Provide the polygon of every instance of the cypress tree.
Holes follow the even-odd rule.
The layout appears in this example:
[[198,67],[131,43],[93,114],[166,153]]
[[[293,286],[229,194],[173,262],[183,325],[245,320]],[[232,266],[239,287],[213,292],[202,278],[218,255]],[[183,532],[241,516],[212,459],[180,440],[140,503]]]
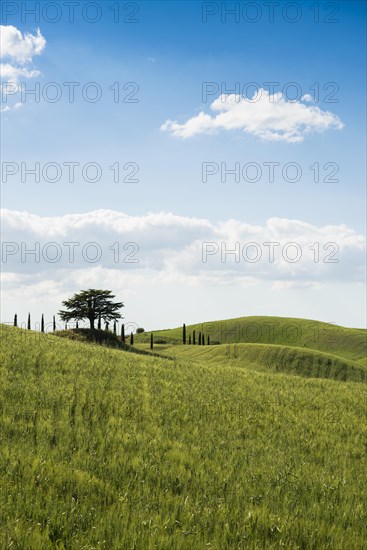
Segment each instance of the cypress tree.
[[207,339],[207,345],[210,345],[210,338],[208,334]]
[[132,346],[134,343],[134,337],[132,332],[131,331],[130,338],[130,345]]
[[31,320],[30,313],[28,314],[27,329],[30,330],[31,330]]
[[125,329],[124,324],[122,324],[121,329],[121,340],[124,344],[125,342]]
[[189,335],[188,345],[189,344],[190,346],[192,342],[191,341],[191,335]]
[[199,332],[198,343],[198,345],[201,345],[202,342],[201,337],[201,332]]
[[102,327],[101,321],[101,317],[100,314],[98,318],[97,329],[100,330],[101,330],[101,325]]
[[196,345],[196,334],[194,329],[193,332],[193,345]]
[[182,332],[183,343],[185,346],[186,342],[186,326],[184,322],[183,327],[183,334]]
[[153,333],[151,333],[150,338],[150,349],[153,349]]
[[55,316],[53,316],[53,331],[56,331],[56,323]]
[[105,326],[105,331],[108,331],[109,329],[109,323],[110,322],[106,321]]
[[114,321],[113,328],[113,332],[116,336],[116,321]]
[[44,316],[42,313],[41,320],[41,332],[44,333]]
[[78,319],[76,322],[76,329],[78,329],[79,328]]
[[18,326],[17,321],[17,314],[15,314],[14,317],[14,327],[17,327]]
[[203,332],[202,337],[202,345],[205,345],[205,337]]

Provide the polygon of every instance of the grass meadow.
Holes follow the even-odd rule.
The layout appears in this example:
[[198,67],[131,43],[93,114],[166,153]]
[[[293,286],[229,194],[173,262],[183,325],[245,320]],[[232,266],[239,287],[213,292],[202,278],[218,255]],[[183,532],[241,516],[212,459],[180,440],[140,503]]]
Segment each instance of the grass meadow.
[[362,354],[346,342],[343,367],[347,379],[334,379],[331,372],[337,365],[329,364],[329,372],[307,373],[274,368],[269,358],[261,365],[245,348],[234,356],[225,344],[205,347],[162,345],[162,357],[143,355],[1,325],[0,405],[1,409],[0,500],[0,548],[25,549],[216,549],[361,549],[366,547],[366,410],[364,377],[355,374],[362,363],[351,363]]

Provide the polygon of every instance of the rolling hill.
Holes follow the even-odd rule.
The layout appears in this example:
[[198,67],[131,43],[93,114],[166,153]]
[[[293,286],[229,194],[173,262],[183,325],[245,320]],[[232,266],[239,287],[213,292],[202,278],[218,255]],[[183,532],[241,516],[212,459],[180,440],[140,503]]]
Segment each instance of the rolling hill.
[[160,350],[160,346],[155,347],[161,355],[186,360],[194,361],[204,364],[219,364],[230,367],[244,367],[248,369],[252,368],[256,370],[267,370],[276,373],[284,373],[306,377],[362,382],[367,382],[367,368],[357,363],[326,353],[309,349],[288,346],[261,344],[239,344],[206,346],[177,345],[166,345]]
[[[222,344],[244,343],[278,345],[321,351],[363,365],[367,365],[366,355],[367,343],[367,331],[363,329],[348,328],[328,323],[304,319],[262,316],[264,317],[247,317],[190,325],[186,327],[188,339],[195,329],[197,339],[199,332],[205,333],[205,337],[209,336],[211,342],[218,342]],[[182,343],[182,327],[178,328],[154,331],[154,336],[170,344]],[[143,333],[136,336],[136,342],[148,342],[149,333]]]
[[[207,346],[160,345],[154,351],[163,357],[134,354],[126,351],[1,325],[0,386],[1,459],[0,464],[0,547],[36,549],[97,548],[191,549],[262,548],[361,548],[365,547],[366,502],[365,387],[356,381],[330,379],[325,364],[334,372],[347,367],[355,376],[362,347],[355,350],[350,340],[339,341],[331,350],[323,340],[321,352],[309,347],[292,347],[283,342],[244,343]],[[328,356],[319,365],[323,378],[295,376],[284,371],[299,368],[302,353],[302,370],[315,374],[320,356]],[[168,337],[179,340],[179,328]],[[359,334],[349,330],[357,343]]]

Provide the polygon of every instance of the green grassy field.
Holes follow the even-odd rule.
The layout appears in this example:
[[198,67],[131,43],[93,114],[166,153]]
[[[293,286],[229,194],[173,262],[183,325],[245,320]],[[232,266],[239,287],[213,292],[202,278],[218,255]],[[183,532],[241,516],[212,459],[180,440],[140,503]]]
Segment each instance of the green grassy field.
[[[187,326],[187,338],[195,330],[197,339],[199,331],[209,336],[211,341],[217,341],[223,344],[243,343],[274,344],[289,346],[303,347],[328,353],[366,365],[366,330],[360,329],[348,328],[328,323],[304,319],[273,317],[245,317]],[[154,337],[163,339],[168,343],[182,343],[182,326],[180,328],[155,331]],[[136,336],[136,342],[149,342],[149,333],[143,333]]]
[[[305,377],[320,378],[328,378],[336,380],[366,382],[367,368],[360,364],[334,355],[309,349],[287,346],[259,344],[241,344],[206,346],[172,345],[158,346],[161,355],[173,358],[195,361],[201,364],[215,365],[224,365],[232,367],[241,367],[263,371],[281,372]],[[137,349],[148,350],[148,346],[138,344]]]
[[[25,549],[224,549],[228,548],[359,549],[366,547],[366,418],[363,349],[364,330],[343,329],[333,344],[322,339],[311,345],[309,333],[305,333],[294,348],[288,339],[250,344],[240,339],[214,346],[160,345],[153,350],[162,357],[142,355],[1,325],[0,388],[1,425],[0,548]],[[161,332],[173,342],[182,337],[179,329]]]

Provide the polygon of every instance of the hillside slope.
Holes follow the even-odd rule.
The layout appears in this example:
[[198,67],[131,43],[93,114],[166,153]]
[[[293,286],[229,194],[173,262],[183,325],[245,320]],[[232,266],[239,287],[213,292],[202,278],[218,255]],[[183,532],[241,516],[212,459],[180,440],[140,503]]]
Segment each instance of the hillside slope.
[[357,363],[326,353],[310,349],[287,346],[260,344],[233,344],[209,346],[185,346],[176,344],[156,347],[161,356],[174,357],[194,361],[204,364],[220,364],[224,366],[253,368],[257,370],[266,370],[278,373],[284,373],[306,377],[325,378],[348,381],[367,382],[367,368]]
[[188,359],[166,360],[2,326],[0,360],[0,425],[1,443],[0,478],[0,547],[36,549],[97,548],[192,549],[259,548],[361,548],[365,547],[366,456],[363,440],[365,425],[364,385],[353,382],[304,378],[255,370],[242,361],[241,367]]
[[[367,331],[363,329],[348,328],[327,323],[297,318],[265,317],[246,317],[187,326],[187,340],[195,329],[197,340],[199,331],[204,333],[205,337],[209,336],[211,341],[216,341],[223,344],[244,343],[273,344],[318,350],[327,353],[362,364],[367,365],[366,355],[367,349]],[[182,343],[182,327],[174,329],[160,330],[154,331],[155,338],[159,338],[169,343]],[[137,342],[148,341],[149,333],[137,335]]]

